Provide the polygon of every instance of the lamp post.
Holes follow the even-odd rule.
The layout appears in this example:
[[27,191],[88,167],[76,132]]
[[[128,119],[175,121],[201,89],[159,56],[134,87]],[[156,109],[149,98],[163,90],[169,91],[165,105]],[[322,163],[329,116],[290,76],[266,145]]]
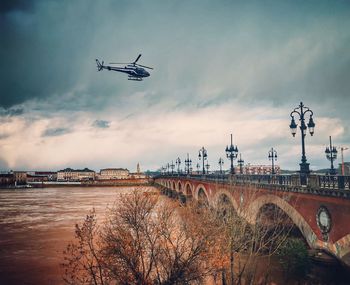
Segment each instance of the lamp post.
[[241,152],[239,155],[239,160],[237,161],[240,169],[240,174],[243,174],[243,169],[244,161],[241,156]]
[[209,174],[209,170],[210,166],[207,161],[207,164],[205,166],[207,170],[207,174]]
[[172,176],[173,175],[173,171],[175,167],[174,162],[173,164],[173,160],[172,163],[170,164],[171,172]]
[[222,174],[222,165],[224,164],[224,160],[220,157],[218,162],[220,169],[220,174]]
[[186,171],[188,175],[190,172],[192,161],[189,157],[189,155],[187,152],[187,159],[186,157],[185,161]]
[[230,146],[226,146],[226,148],[225,150],[227,158],[229,158],[231,162],[231,166],[230,171],[231,174],[235,174],[235,170],[233,164],[233,160],[237,158],[238,152],[237,144],[236,146],[233,145],[232,140],[232,133],[231,135],[231,142]]
[[203,163],[202,171],[204,175],[205,173],[205,160],[207,160],[207,150],[203,147],[199,150],[199,154],[198,157],[200,161],[202,158],[202,165]]
[[[297,131],[297,126],[298,126],[295,121],[294,116],[295,115],[299,116],[301,136],[302,148],[302,154],[300,166],[300,177],[301,183],[302,185],[306,185],[306,180],[307,176],[310,172],[305,153],[305,141],[306,131],[308,127],[309,129],[310,135],[313,137],[315,124],[313,120],[313,111],[303,105],[302,101],[299,106],[293,110],[290,114],[291,118],[291,122],[290,127],[291,133],[294,137]],[[307,127],[305,123],[305,116],[308,112],[309,114],[309,121],[307,125]]]
[[273,146],[269,152],[268,151],[268,155],[269,161],[270,159],[272,164],[271,173],[272,175],[276,174],[275,172],[274,165],[274,161],[278,160],[277,159],[277,151],[273,149]]
[[169,175],[170,168],[170,164],[168,162],[166,166],[167,172]]
[[330,174],[331,175],[336,175],[336,171],[334,167],[333,161],[337,159],[337,150],[335,146],[332,146],[332,140],[330,135],[329,137],[330,143],[329,147],[327,146],[325,151],[326,157],[331,163]]
[[181,161],[179,157],[176,159],[177,171],[177,173],[180,174],[180,169]]
[[197,174],[199,174],[200,166],[199,161],[196,166],[197,170]]

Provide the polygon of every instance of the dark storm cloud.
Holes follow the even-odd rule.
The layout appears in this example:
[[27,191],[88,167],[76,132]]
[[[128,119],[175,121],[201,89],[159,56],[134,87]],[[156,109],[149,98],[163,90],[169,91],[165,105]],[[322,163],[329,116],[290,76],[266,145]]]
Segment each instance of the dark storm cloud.
[[2,0],[0,3],[0,14],[5,14],[14,11],[27,11],[31,10],[34,1],[24,0]]
[[105,128],[109,128],[110,126],[110,122],[105,120],[95,120],[92,125],[92,126],[96,128],[100,128],[104,129]]
[[42,134],[42,137],[47,137],[60,136],[71,132],[72,131],[68,128],[48,128],[50,129],[46,129]]
[[[243,104],[256,106],[265,101],[277,105],[296,104],[301,100],[308,102],[319,101],[321,112],[327,113],[332,108],[344,117],[349,106],[348,93],[350,81],[346,78],[350,71],[350,29],[350,3],[343,1],[318,1],[318,5],[301,1],[246,1],[129,1],[121,0],[91,1],[5,1],[1,10],[7,17],[1,17],[0,31],[5,40],[0,43],[1,66],[0,71],[0,105],[7,108],[33,99],[47,102],[46,108],[70,110],[101,110],[110,104],[117,109],[130,109],[133,113],[157,104],[162,104],[170,109],[201,108],[212,105],[220,105],[234,99]],[[106,61],[132,61],[139,53],[143,53],[139,63],[155,67],[150,77],[141,82],[129,82],[126,75],[107,71],[97,72],[94,59],[98,58]],[[130,96],[143,91],[146,96],[134,98]],[[343,101],[338,107],[336,100]]]
[[20,107],[12,107],[14,108],[5,109],[1,109],[0,107],[0,116],[6,116],[10,117],[15,116],[19,116],[23,114],[24,113],[24,109]]

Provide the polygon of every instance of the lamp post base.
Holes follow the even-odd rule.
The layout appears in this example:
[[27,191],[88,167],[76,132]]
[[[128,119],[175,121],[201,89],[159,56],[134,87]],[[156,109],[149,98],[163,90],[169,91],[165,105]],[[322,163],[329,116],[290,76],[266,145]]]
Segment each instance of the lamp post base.
[[301,185],[307,185],[307,176],[308,176],[310,172],[309,165],[311,164],[304,162],[303,162],[299,164],[300,166],[300,181]]

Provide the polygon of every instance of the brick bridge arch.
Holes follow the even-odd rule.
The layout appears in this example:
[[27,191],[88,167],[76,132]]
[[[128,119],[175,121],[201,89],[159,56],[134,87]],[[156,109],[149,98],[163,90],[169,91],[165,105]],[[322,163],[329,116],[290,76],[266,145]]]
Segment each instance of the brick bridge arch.
[[304,237],[308,243],[310,247],[313,247],[316,240],[317,240],[317,236],[301,214],[291,205],[283,199],[275,195],[268,194],[259,197],[250,203],[249,208],[246,210],[247,214],[248,221],[253,224],[256,222],[259,213],[263,206],[268,204],[272,204],[278,207],[287,214],[287,215],[299,229]]
[[[350,267],[350,223],[348,222],[350,218],[350,199],[343,199],[335,194],[330,197],[322,196],[305,193],[305,188],[298,192],[297,189],[292,188],[286,192],[283,188],[280,190],[263,185],[237,184],[220,183],[213,181],[194,179],[183,177],[168,177],[166,180],[156,179],[156,183],[168,185],[167,187],[176,191],[180,191],[188,197],[192,197],[197,200],[204,198],[210,206],[217,207],[221,197],[225,196],[238,214],[247,217],[249,222],[254,223],[260,210],[267,204],[271,204],[281,209],[293,222],[300,231],[308,243],[310,247],[315,248],[323,249],[335,256]],[[318,209],[322,206],[326,206],[330,213],[332,218],[332,227],[330,231],[328,240],[324,240],[321,231],[317,225],[316,216]],[[252,193],[256,195],[253,200],[248,196]]]

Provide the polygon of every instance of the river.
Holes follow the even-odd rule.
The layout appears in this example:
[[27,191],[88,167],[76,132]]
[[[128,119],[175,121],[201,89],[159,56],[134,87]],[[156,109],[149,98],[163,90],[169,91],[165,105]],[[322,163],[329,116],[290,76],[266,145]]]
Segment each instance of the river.
[[0,284],[34,284],[38,285],[43,284],[62,284],[62,273],[59,265],[63,260],[63,252],[68,242],[74,238],[74,225],[83,221],[87,213],[94,207],[98,218],[103,219],[106,208],[113,205],[120,195],[132,191],[133,187],[61,187],[56,188],[8,189],[0,189]]
[[[63,260],[63,251],[69,242],[74,239],[74,227],[76,223],[81,223],[89,211],[94,208],[96,212],[98,221],[103,220],[107,207],[111,207],[121,194],[130,193],[135,187],[62,187],[56,188],[8,189],[0,189],[0,285],[29,285],[33,284],[37,285],[46,284],[50,285],[63,284],[61,264]],[[328,267],[313,265],[313,276],[307,284],[350,284],[345,280],[350,280],[348,276],[340,272],[338,268],[332,269]],[[278,264],[274,262],[274,271],[273,284],[286,284],[286,281],[282,278]],[[287,283],[295,284],[293,281]]]

